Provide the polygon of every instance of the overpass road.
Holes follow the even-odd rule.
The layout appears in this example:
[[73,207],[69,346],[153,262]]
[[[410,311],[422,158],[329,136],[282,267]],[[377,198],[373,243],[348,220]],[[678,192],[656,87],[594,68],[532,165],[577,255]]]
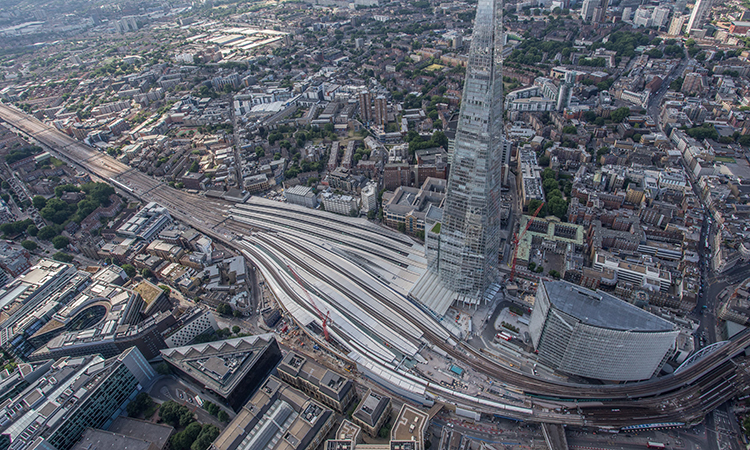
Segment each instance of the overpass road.
[[[748,378],[744,360],[735,360],[750,344],[750,331],[738,334],[731,342],[676,374],[641,382],[616,385],[584,385],[544,379],[520,372],[488,358],[476,349],[463,343],[453,346],[437,338],[430,324],[414,323],[414,327],[422,328],[426,338],[447,352],[452,358],[486,376],[527,395],[530,403],[547,412],[535,420],[547,420],[549,412],[557,409],[569,411],[569,421],[561,414],[555,415],[553,422],[613,427],[619,427],[636,424],[671,422],[697,422],[708,412],[748,386]],[[173,216],[207,235],[236,249],[241,250],[231,235],[221,233],[230,230],[246,235],[250,230],[248,225],[228,220],[229,203],[177,190],[77,141],[11,106],[0,103],[0,118],[45,146],[53,154],[70,163],[83,168],[104,180],[112,181],[120,190],[144,201],[155,201],[168,208]],[[477,402],[478,411],[484,408]],[[289,295],[300,296],[291,291]]]

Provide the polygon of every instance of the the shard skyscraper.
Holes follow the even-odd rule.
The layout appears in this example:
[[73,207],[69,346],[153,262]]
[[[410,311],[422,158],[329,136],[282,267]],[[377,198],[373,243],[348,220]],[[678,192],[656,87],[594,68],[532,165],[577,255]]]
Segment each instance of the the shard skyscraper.
[[499,206],[503,157],[503,141],[502,118],[503,111],[501,54],[503,46],[502,13],[502,0],[479,0],[478,4],[468,62],[454,150],[441,226],[438,260],[439,278],[451,289],[461,294],[482,296],[484,291],[497,276],[500,220]]
[[502,0],[479,0],[478,4],[468,62],[446,198],[439,225],[426,227],[426,249],[429,265],[428,271],[412,290],[411,295],[439,315],[443,314],[454,300],[476,304],[492,282],[497,279],[498,252],[499,248],[501,172],[509,157],[504,147],[502,123],[503,108],[501,55],[503,46],[502,12]]

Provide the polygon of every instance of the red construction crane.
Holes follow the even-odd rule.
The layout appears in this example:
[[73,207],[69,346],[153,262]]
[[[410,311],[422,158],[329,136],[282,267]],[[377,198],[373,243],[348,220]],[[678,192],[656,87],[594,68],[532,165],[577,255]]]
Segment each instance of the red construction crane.
[[309,293],[304,286],[301,280],[295,271],[288,265],[286,266],[294,276],[297,282],[300,286],[304,292],[308,300],[313,307],[322,322],[322,326],[325,338],[326,341],[330,341],[327,325],[330,320],[330,311],[327,311],[325,316],[318,308],[316,304]]
[[532,223],[534,218],[538,215],[545,203],[542,202],[527,222],[525,227],[521,234],[516,234],[513,242],[514,248],[512,260],[512,267],[509,279],[509,283],[513,281],[516,273],[516,264],[518,248],[519,241],[522,239]]

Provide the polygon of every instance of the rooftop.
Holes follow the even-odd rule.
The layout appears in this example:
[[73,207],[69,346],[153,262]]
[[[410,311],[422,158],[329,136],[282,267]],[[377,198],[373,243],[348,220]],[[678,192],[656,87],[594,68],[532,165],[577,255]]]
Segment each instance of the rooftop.
[[369,390],[354,412],[353,416],[371,426],[375,426],[390,401],[389,397],[379,395]]
[[160,449],[165,447],[170,437],[174,431],[174,428],[165,424],[158,424],[147,421],[132,418],[123,416],[118,416],[110,426],[108,430],[111,432],[126,436],[135,437],[153,443]]
[[125,449],[130,450],[150,450],[151,443],[145,440],[126,436],[103,430],[88,428],[83,434],[82,438],[70,450],[121,450]]
[[391,433],[391,441],[416,441],[421,442],[424,437],[424,433],[430,417],[425,413],[405,403],[401,409],[398,416],[395,421]]
[[334,412],[273,376],[271,376],[238,413],[236,417],[214,441],[213,448],[220,450],[230,450],[250,448],[263,448],[271,450],[304,450],[312,440],[330,421]]
[[202,382],[209,388],[223,395],[233,391],[236,386],[253,367],[268,346],[275,342],[275,336],[271,333],[238,338],[201,344],[191,345],[161,350],[161,354],[164,360],[174,365]]
[[543,285],[552,304],[558,309],[578,319],[588,325],[615,330],[645,332],[662,332],[673,331],[676,327],[672,323],[633,305],[601,291],[594,291],[563,281],[544,281]]

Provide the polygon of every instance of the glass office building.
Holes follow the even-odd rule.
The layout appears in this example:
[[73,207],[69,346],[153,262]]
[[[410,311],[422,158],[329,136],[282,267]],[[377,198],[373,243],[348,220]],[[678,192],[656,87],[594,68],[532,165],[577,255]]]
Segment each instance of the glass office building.
[[502,98],[502,73],[501,56],[503,44],[502,23],[502,2],[498,0],[479,0],[470,51],[450,173],[440,230],[437,269],[441,281],[450,289],[459,294],[479,298],[496,278],[499,245],[501,172],[504,158],[509,156],[504,150],[502,128],[503,103]]

